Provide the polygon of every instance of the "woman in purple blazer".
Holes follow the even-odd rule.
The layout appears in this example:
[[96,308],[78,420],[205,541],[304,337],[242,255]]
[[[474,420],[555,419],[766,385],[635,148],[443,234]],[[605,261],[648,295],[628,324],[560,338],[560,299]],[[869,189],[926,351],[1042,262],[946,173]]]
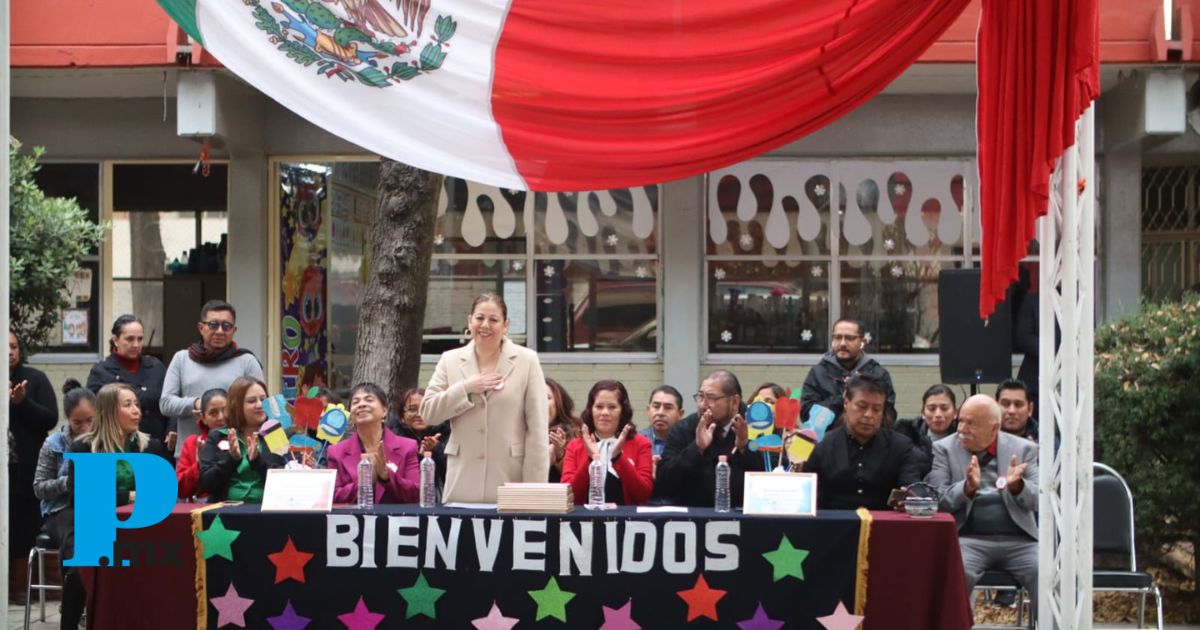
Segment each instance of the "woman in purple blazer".
[[385,430],[384,423],[388,412],[386,396],[380,387],[370,382],[357,385],[352,389],[349,407],[355,431],[329,450],[329,466],[338,470],[334,503],[353,503],[357,498],[359,460],[365,457],[370,459],[375,483],[374,503],[417,503],[419,498],[419,475],[418,446],[416,441]]

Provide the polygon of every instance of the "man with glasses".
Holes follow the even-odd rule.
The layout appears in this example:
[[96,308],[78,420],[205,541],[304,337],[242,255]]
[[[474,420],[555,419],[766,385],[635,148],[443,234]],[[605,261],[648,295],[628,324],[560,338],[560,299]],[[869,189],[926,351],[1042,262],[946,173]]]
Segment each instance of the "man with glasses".
[[864,376],[879,382],[886,392],[886,423],[889,427],[896,417],[895,404],[895,394],[890,375],[879,363],[865,353],[864,349],[867,342],[865,328],[860,321],[841,317],[834,325],[831,336],[831,348],[810,371],[803,385],[801,404],[801,421],[807,420],[813,405],[818,404],[830,409],[836,417],[842,416],[844,409],[844,395],[845,385],[852,376]]
[[742,504],[744,472],[763,470],[762,458],[748,449],[748,427],[743,415],[742,394],[740,384],[735,376],[727,370],[716,370],[706,376],[693,398],[697,404],[698,411],[675,423],[668,433],[666,446],[657,470],[655,494],[659,503],[697,507],[710,507],[714,505],[715,469],[719,456],[725,455],[731,470],[730,486],[732,506],[738,507]]
[[234,340],[236,329],[236,313],[232,305],[220,300],[211,300],[202,307],[198,324],[201,340],[176,353],[167,370],[160,402],[161,412],[168,417],[168,435],[176,433],[176,454],[187,437],[199,431],[196,422],[199,412],[200,397],[208,390],[215,388],[227,389],[237,378],[246,377],[264,380],[262,368],[258,360],[249,350],[238,347]]

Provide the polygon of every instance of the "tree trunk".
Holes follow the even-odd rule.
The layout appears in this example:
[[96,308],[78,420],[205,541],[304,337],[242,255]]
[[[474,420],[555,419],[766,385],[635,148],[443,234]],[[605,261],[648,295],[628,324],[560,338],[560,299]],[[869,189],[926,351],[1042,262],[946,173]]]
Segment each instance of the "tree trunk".
[[373,382],[386,389],[394,407],[405,389],[417,386],[420,364],[422,331],[431,263],[436,204],[444,177],[384,158],[380,168],[378,212],[370,236],[371,249],[369,261],[367,286],[360,306],[353,383]]

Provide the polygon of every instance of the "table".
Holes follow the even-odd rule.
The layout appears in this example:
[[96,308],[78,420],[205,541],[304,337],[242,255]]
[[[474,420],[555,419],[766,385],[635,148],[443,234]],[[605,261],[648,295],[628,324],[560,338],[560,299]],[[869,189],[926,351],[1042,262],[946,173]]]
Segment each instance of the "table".
[[[330,514],[260,513],[257,506],[218,507],[198,515],[197,554],[204,562],[172,571],[155,568],[99,569],[90,583],[89,614],[97,628],[215,628],[242,622],[249,628],[299,628],[289,622],[306,617],[309,628],[372,627],[472,627],[472,622],[490,616],[572,628],[634,627],[616,620],[630,620],[644,628],[730,627],[752,619],[785,621],[787,628],[823,628],[817,617],[833,614],[840,602],[850,613],[865,614],[864,629],[970,628],[971,620],[954,522],[947,514],[923,521],[885,512],[822,511],[816,518],[756,517],[693,508],[686,513],[638,513],[630,507],[598,513],[579,510],[567,515],[501,515],[486,511],[387,505],[368,513],[346,507]],[[188,540],[192,519],[185,506],[140,536]],[[196,591],[202,585],[206,606],[197,606]]]

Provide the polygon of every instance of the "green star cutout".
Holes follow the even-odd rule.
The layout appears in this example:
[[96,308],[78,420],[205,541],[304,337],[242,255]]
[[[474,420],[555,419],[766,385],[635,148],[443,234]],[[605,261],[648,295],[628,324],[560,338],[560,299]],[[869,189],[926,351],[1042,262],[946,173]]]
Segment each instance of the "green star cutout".
[[788,576],[792,576],[802,581],[805,580],[802,565],[810,551],[794,548],[787,537],[783,535],[777,550],[762,554],[773,565],[773,581],[779,581]]
[[203,558],[207,559],[217,556],[221,556],[233,562],[233,553],[230,545],[240,535],[240,531],[226,529],[220,517],[216,516],[207,530],[197,533],[196,537],[203,543]]
[[398,593],[404,598],[407,604],[406,618],[411,618],[417,615],[424,615],[432,619],[436,619],[436,602],[445,592],[445,590],[430,586],[422,574],[419,574],[417,579],[411,587],[398,589]]
[[535,621],[539,621],[544,618],[552,616],[565,623],[567,620],[565,606],[576,594],[560,589],[553,575],[544,589],[529,591],[529,595],[537,602],[537,612]]

